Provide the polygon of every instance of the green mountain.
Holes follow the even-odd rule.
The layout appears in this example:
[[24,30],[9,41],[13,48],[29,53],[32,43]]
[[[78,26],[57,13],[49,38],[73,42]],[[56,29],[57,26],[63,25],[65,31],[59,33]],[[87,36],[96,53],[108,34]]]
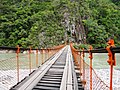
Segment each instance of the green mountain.
[[95,47],[105,47],[106,45],[107,40],[112,37],[115,41],[116,45],[120,45],[120,1],[118,0],[1,0],[0,7],[0,46],[14,46],[19,45],[22,47],[27,47],[32,46],[33,48],[37,47],[41,48],[42,47],[51,47],[55,45],[61,44],[65,42],[69,42],[71,41],[82,44],[91,44]]

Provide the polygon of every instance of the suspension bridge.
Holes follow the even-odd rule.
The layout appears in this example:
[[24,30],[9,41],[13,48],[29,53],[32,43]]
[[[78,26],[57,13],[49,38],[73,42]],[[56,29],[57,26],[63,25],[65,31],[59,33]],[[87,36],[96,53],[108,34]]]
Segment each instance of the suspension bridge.
[[[31,47],[29,48],[20,48],[18,45],[17,48],[5,47],[0,47],[1,50],[13,50],[16,54],[16,56],[8,59],[2,60],[0,62],[0,66],[1,64],[0,70],[5,71],[10,70],[9,73],[10,74],[15,78],[13,81],[14,84],[7,89],[14,90],[113,90],[113,84],[112,86],[113,80],[113,69],[116,64],[115,52],[116,53],[120,53],[120,47],[114,47],[114,43],[110,42],[108,47],[107,48],[99,49],[93,49],[93,51],[91,46],[89,50],[84,50],[84,49],[80,51],[75,49],[72,44],[68,45],[62,45],[51,48],[43,49],[32,49]],[[110,66],[110,83],[109,85],[104,82],[96,73],[93,67],[92,66],[93,53],[108,53],[108,61],[107,61]],[[85,59],[85,53],[88,53],[89,55],[90,62],[89,64],[85,62],[84,57]],[[6,83],[8,83],[4,80],[0,82]],[[22,73],[23,73],[27,74],[23,76]],[[3,86],[7,88],[6,84]],[[20,54],[23,53],[25,54]],[[13,72],[14,70],[14,74]]]

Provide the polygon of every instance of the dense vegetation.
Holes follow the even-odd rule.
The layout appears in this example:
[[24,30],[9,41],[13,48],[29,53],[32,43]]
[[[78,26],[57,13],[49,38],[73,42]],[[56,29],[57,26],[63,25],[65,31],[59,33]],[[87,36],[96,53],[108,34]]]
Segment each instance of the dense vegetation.
[[115,40],[116,45],[120,45],[120,1],[118,0],[1,0],[0,7],[0,46],[14,46],[19,45],[23,47],[30,47],[28,46],[37,47],[49,47],[63,43],[67,40],[68,42],[68,39],[78,43],[86,43],[91,44],[95,47],[105,47],[108,38],[113,37]]

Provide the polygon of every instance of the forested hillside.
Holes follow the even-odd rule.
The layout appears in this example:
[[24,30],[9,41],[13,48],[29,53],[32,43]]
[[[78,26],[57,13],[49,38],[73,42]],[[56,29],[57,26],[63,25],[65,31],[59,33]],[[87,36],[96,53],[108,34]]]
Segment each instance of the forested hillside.
[[42,48],[40,47],[49,47],[60,44],[64,43],[66,41],[73,41],[79,43],[91,44],[95,47],[105,47],[107,41],[110,37],[114,38],[116,45],[120,45],[120,1],[118,0],[0,0],[0,46],[11,46],[16,47],[14,46],[19,45],[22,47],[29,47],[29,46]]

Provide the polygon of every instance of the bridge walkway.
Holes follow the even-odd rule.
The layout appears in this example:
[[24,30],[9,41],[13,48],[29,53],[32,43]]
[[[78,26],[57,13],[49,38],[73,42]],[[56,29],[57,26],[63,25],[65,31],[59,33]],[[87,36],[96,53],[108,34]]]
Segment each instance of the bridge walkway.
[[80,74],[77,68],[74,68],[77,66],[74,66],[74,62],[71,50],[69,45],[67,45],[51,57],[40,67],[36,70],[34,71],[27,77],[18,83],[16,83],[18,84],[14,86],[9,90],[84,90],[84,88],[81,81],[80,76]]

